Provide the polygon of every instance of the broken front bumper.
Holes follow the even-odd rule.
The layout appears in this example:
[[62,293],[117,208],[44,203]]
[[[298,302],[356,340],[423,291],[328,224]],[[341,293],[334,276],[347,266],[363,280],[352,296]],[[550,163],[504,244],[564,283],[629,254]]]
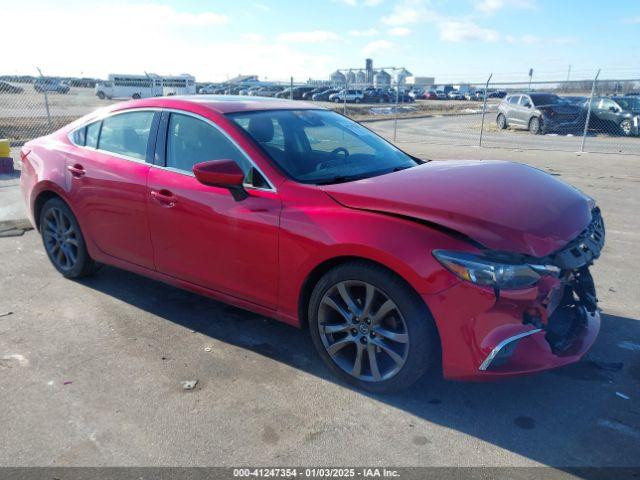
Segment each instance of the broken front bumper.
[[545,276],[533,287],[516,290],[501,290],[497,296],[493,289],[482,287],[466,282],[462,282],[438,294],[423,297],[433,313],[441,339],[443,372],[446,378],[464,380],[485,380],[534,373],[576,362],[588,351],[596,339],[600,326],[600,319],[593,281],[588,268],[604,246],[604,224],[596,208],[593,213],[593,220],[587,229],[562,249],[544,260],[563,269],[559,277]]

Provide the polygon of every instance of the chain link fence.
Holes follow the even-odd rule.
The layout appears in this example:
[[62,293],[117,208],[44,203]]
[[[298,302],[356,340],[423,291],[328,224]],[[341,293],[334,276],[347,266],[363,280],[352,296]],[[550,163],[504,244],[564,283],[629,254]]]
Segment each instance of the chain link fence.
[[[488,83],[439,85],[431,94],[428,89],[416,99],[392,90],[381,96],[333,101],[324,97],[316,102],[360,121],[383,121],[367,125],[375,130],[394,131],[389,137],[400,143],[406,142],[477,146],[491,148],[578,151],[640,155],[640,79],[509,82],[493,76]],[[88,113],[118,100],[98,99],[93,89],[57,84],[42,90],[37,83],[14,82],[0,83],[0,138],[8,139],[13,147],[17,147],[30,139],[45,135]],[[304,95],[313,87],[320,90],[332,87],[339,91],[345,85],[333,85],[328,82],[306,82],[283,79],[273,84],[282,86],[287,99],[293,91],[294,99],[312,100],[312,95]],[[248,93],[241,88],[230,88],[228,93]],[[439,98],[419,98],[433,96],[434,92]]]

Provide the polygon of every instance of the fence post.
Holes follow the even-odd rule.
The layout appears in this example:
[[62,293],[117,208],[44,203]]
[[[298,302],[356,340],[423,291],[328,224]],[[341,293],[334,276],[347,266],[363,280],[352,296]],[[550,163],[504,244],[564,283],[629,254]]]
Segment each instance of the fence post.
[[485,85],[483,104],[482,115],[481,128],[479,138],[479,147],[482,147],[482,143],[484,124],[485,116],[486,112],[487,96],[488,86],[493,74],[491,73]]
[[600,73],[600,69],[599,69],[593,81],[592,86],[591,93],[588,100],[588,104],[587,115],[585,120],[585,124],[583,133],[581,145],[580,152],[584,152],[584,148],[590,119],[592,104],[593,97],[595,92],[596,83]]
[[[52,125],[49,107],[47,89],[46,91],[46,87],[43,91],[44,94],[45,106],[49,131],[48,133],[51,133],[53,129],[52,130]],[[36,67],[40,76],[40,78],[44,79],[44,77],[39,67]]]
[[346,76],[345,74],[345,85],[343,99],[343,115],[347,116],[346,115],[346,110],[347,98],[349,81],[348,76],[348,71]]
[[290,100],[293,100],[293,86],[294,80],[292,75],[290,78]]
[[396,81],[396,95],[394,111],[395,111],[394,126],[394,131],[393,138],[394,144],[396,141],[397,133],[398,111],[399,93],[399,89],[400,87],[399,82]]

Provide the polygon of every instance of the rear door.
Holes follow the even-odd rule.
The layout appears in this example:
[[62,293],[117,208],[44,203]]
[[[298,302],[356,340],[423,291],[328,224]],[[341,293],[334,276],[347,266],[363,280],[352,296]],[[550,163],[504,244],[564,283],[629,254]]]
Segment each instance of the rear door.
[[201,184],[192,173],[193,164],[205,161],[228,159],[234,160],[247,173],[256,174],[248,157],[224,132],[211,121],[187,112],[163,112],[156,153],[158,166],[152,167],[149,174],[147,198],[148,214],[157,270],[165,274],[200,286],[244,299],[256,304],[275,309],[277,304],[278,280],[278,238],[281,201],[274,189],[268,185],[247,187],[248,197],[236,201],[228,189]]
[[507,100],[507,111],[506,115],[508,122],[512,124],[516,124],[520,125],[522,122],[519,117],[518,113],[518,105],[520,97],[519,95],[512,95]]
[[146,212],[147,176],[149,171],[150,147],[154,141],[159,112],[146,110],[120,112],[88,125],[74,133],[73,138],[76,146],[67,156],[67,183],[71,201],[78,211],[82,229],[102,252],[110,256],[150,269],[154,268],[153,254]]

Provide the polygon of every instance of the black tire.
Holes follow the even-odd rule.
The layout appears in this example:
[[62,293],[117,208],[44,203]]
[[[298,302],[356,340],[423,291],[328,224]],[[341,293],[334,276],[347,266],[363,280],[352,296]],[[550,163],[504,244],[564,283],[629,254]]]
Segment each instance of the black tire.
[[337,97],[334,98],[334,103],[339,103],[342,101]]
[[135,93],[132,95],[132,99],[136,100],[141,98],[140,94],[139,93]]
[[357,104],[358,104],[362,101],[358,98],[357,98],[353,101]]
[[[77,220],[68,206],[65,202],[58,198],[52,198],[45,203],[41,211],[39,221],[41,235],[46,253],[54,267],[66,278],[80,278],[94,273],[98,268],[96,262],[89,256],[84,238]],[[54,209],[64,214],[75,231],[75,240],[77,244],[76,260],[69,267],[65,268],[59,258],[55,258],[54,254],[49,242],[50,237],[48,228],[47,219],[54,213]]]
[[[430,367],[439,364],[439,339],[433,318],[425,304],[406,282],[393,273],[380,266],[362,261],[351,261],[333,268],[322,277],[315,286],[308,305],[308,316],[311,335],[315,347],[321,357],[330,370],[343,380],[363,390],[381,393],[395,391],[409,387],[425,374]],[[392,377],[376,381],[359,379],[347,372],[334,361],[327,351],[322,338],[325,333],[321,333],[319,321],[321,302],[330,289],[344,281],[366,282],[374,287],[396,305],[404,321],[408,338],[406,358],[401,368]],[[369,327],[373,330],[373,324]]]
[[104,100],[106,96],[104,92],[100,91],[97,94],[97,95],[100,100]]
[[539,117],[532,117],[529,122],[528,128],[530,133],[536,135],[543,133],[542,128],[542,123]]
[[501,113],[497,116],[496,122],[499,129],[506,129],[508,125],[507,126],[507,121],[505,115]]
[[620,131],[623,136],[631,136],[633,128],[632,127],[632,123],[630,119],[624,119],[620,122],[619,127]]

